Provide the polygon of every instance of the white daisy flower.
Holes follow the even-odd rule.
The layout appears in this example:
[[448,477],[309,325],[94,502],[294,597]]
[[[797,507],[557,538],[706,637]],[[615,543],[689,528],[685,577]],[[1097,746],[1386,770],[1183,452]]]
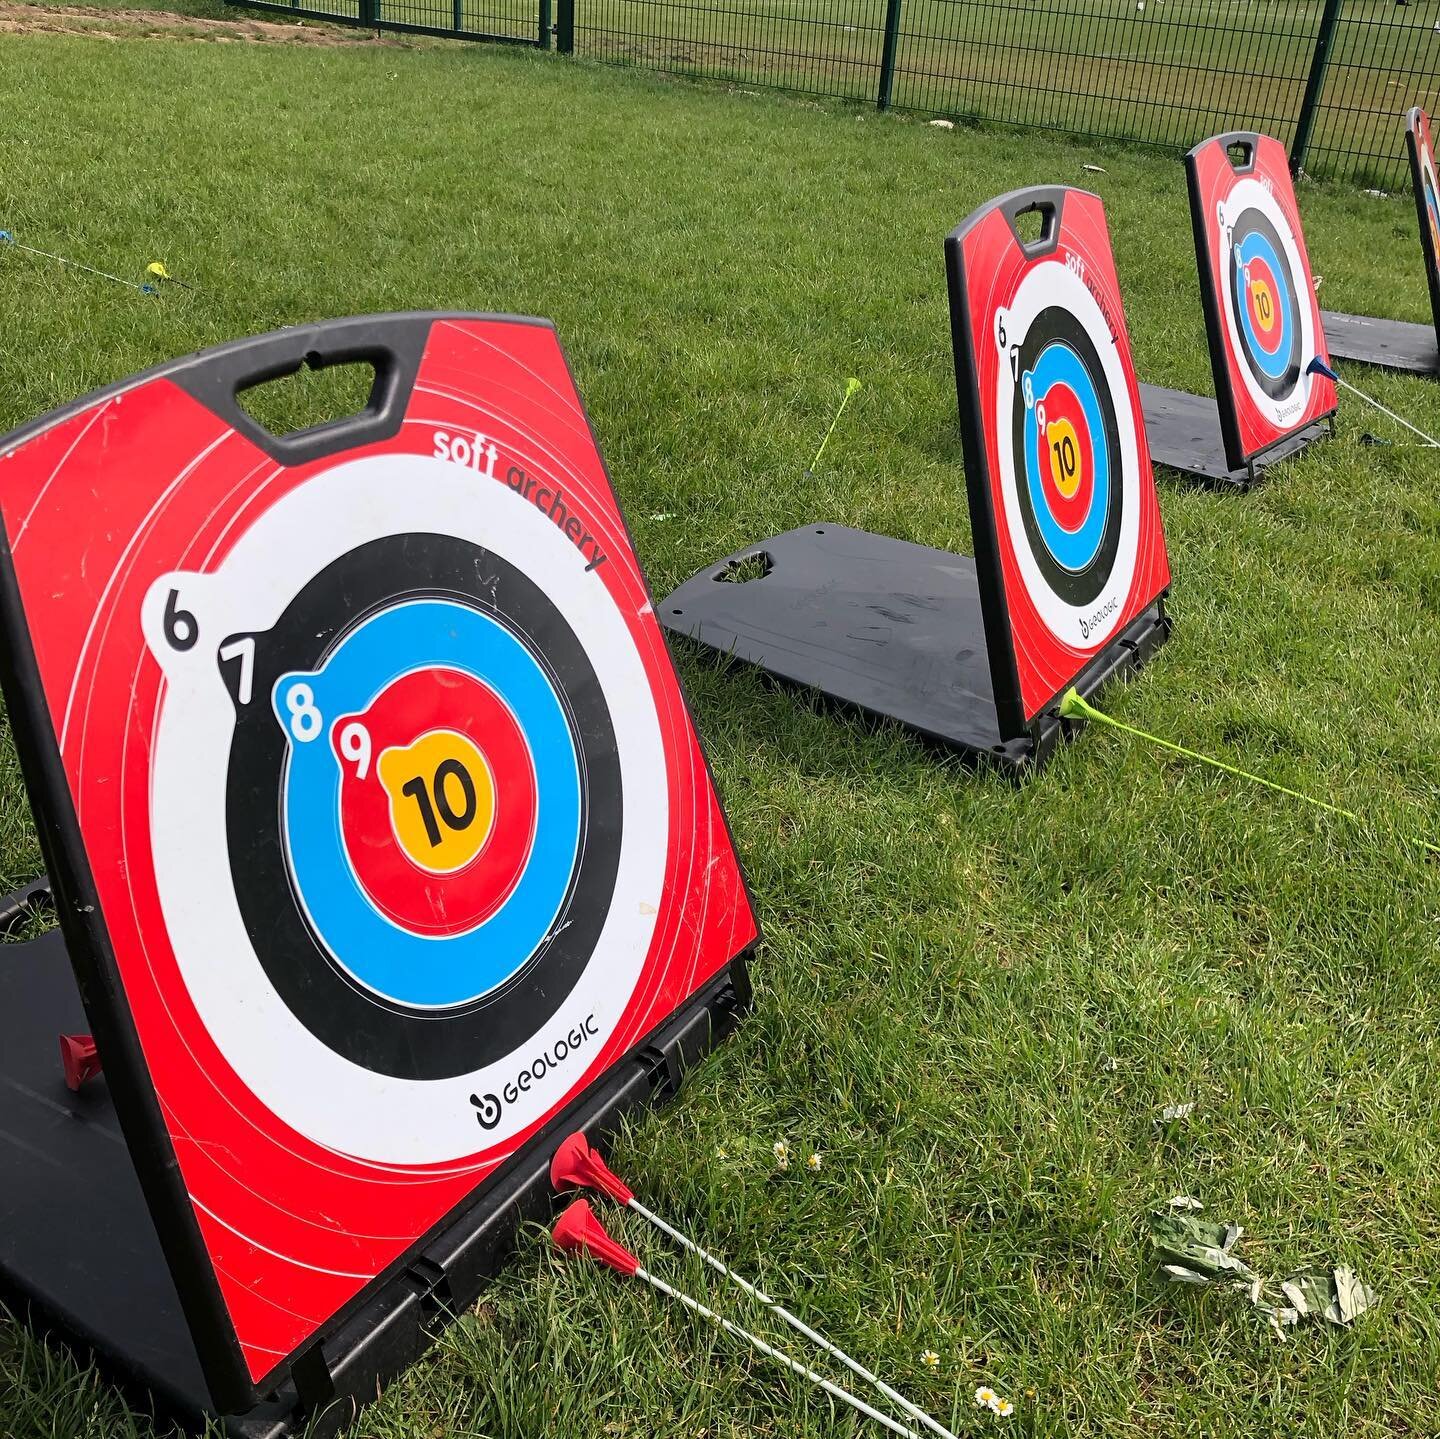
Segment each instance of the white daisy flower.
[[929,1368],[936,1368],[939,1363],[939,1354],[931,1349],[927,1349],[920,1355],[922,1364]]
[[997,1401],[998,1397],[993,1390],[985,1386],[981,1386],[975,1390],[974,1400],[977,1408],[992,1408]]

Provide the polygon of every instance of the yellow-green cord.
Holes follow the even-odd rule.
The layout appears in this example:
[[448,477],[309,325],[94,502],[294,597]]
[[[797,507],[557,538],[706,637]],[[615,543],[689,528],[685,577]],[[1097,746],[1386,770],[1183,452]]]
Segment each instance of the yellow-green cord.
[[846,390],[834,417],[812,461],[807,473],[812,473],[818,464],[840,418],[853,395],[862,387],[859,379],[851,376],[847,381]]
[[[1071,687],[1062,698],[1059,711],[1062,718],[1091,720],[1254,783],[1359,823],[1360,817],[1353,812],[1289,788],[1265,777],[1251,773],[1122,722],[1098,710]],[[1416,838],[1416,842],[1433,853],[1440,853],[1440,845]]]

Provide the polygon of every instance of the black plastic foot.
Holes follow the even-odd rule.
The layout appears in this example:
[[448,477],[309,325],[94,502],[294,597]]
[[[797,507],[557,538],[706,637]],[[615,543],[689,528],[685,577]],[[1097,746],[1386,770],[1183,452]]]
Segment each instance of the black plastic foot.
[[1321,311],[1330,356],[1408,373],[1440,376],[1440,350],[1434,324],[1423,324]]
[[[1058,715],[1043,715],[1032,734],[1006,741],[999,727],[974,559],[832,523],[797,528],[734,554],[692,576],[658,605],[666,629],[877,717],[898,722],[975,760],[1018,773],[1046,759],[1063,730]],[[1140,664],[1167,636],[1169,624],[1158,601],[1091,665],[1078,682],[1083,693],[1092,693],[1120,670]]]
[[1153,462],[1212,486],[1248,489],[1273,464],[1293,455],[1327,433],[1326,424],[1320,422],[1288,437],[1244,467],[1231,467],[1226,456],[1218,405],[1214,398],[1142,383],[1139,387],[1148,442]]

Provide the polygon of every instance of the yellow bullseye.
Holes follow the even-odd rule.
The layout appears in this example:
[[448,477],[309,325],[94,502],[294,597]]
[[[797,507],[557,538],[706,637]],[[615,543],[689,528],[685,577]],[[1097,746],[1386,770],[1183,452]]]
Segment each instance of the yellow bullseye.
[[403,851],[414,864],[433,873],[450,873],[465,867],[480,852],[493,827],[496,797],[494,780],[483,754],[469,738],[452,730],[431,730],[408,746],[387,748],[380,754],[376,773],[388,796],[392,828]]
[[1061,418],[1052,421],[1046,428],[1046,442],[1049,451],[1052,473],[1056,487],[1065,499],[1072,499],[1079,490],[1082,478],[1079,456],[1078,434],[1070,419]]
[[1262,330],[1268,333],[1274,329],[1278,316],[1273,294],[1268,284],[1262,280],[1253,280],[1250,285],[1253,312]]

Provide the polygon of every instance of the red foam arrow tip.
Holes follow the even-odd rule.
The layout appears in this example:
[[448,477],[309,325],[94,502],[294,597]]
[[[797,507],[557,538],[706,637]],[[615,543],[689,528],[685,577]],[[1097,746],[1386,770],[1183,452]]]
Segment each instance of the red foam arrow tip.
[[597,1151],[590,1146],[583,1132],[577,1131],[564,1140],[555,1151],[550,1171],[551,1181],[556,1190],[575,1188],[589,1188],[603,1193],[622,1205],[628,1205],[634,1196],[632,1190],[608,1168]]
[[581,1198],[569,1205],[552,1230],[552,1240],[560,1250],[586,1253],[596,1260],[628,1276],[633,1276],[640,1268],[639,1259],[610,1236],[585,1199]]
[[73,1092],[77,1092],[83,1083],[101,1072],[102,1066],[93,1037],[87,1034],[63,1035],[59,1036],[60,1053],[66,1085]]

